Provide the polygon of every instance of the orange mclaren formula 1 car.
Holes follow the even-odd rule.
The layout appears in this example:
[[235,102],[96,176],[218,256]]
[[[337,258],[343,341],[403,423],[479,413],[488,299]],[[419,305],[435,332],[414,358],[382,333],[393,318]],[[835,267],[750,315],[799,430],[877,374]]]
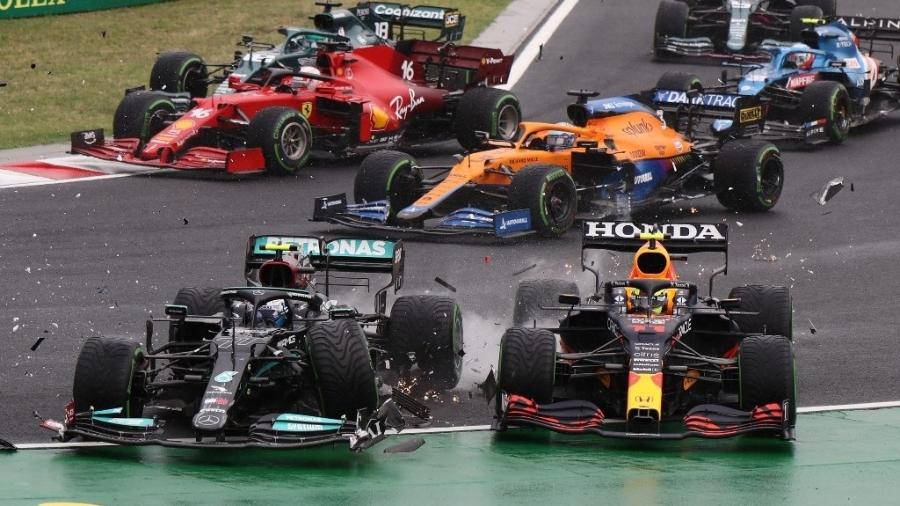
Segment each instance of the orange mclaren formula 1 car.
[[[726,264],[715,273],[727,272],[727,226],[722,224],[670,224],[661,228],[624,222],[585,221],[583,230],[582,265],[596,275],[596,293],[583,299],[577,294],[550,293],[559,306],[535,309],[565,311],[565,316],[553,328],[509,328],[502,338],[500,347],[496,429],[512,426],[538,426],[564,433],[591,433],[622,438],[679,439],[687,437],[719,438],[754,432],[793,439],[796,414],[795,370],[792,343],[791,295],[787,287],[752,285],[733,288],[727,299],[712,298],[712,278],[709,297],[699,296],[697,285],[679,280],[672,262],[695,252],[725,252]],[[584,251],[591,249],[637,251],[628,279],[600,283],[598,271],[586,265]],[[560,286],[560,280],[543,280],[547,287]]]
[[765,211],[775,206],[783,187],[783,167],[778,149],[773,144],[749,138],[760,131],[765,121],[765,108],[756,97],[656,89],[633,96],[588,100],[598,94],[584,91],[568,92],[579,99],[567,109],[572,124],[523,122],[517,141],[484,141],[494,148],[472,153],[451,167],[423,167],[407,154],[391,151],[372,153],[362,163],[355,180],[354,205],[342,194],[316,199],[313,219],[357,227],[438,234],[483,233],[510,236],[536,232],[546,236],[560,236],[577,219],[627,215],[629,211],[713,194],[728,208],[743,211]]

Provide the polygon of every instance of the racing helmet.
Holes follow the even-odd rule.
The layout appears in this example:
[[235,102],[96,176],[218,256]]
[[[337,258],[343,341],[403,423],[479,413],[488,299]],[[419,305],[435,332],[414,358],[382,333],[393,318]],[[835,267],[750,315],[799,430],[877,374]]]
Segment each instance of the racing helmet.
[[291,321],[291,309],[288,303],[282,299],[275,299],[259,306],[256,311],[255,320],[255,325],[276,328],[284,328],[290,325]]
[[[293,76],[292,81],[292,87],[296,89],[304,89],[313,90],[319,85],[319,81],[315,79],[298,76]],[[299,71],[304,73],[317,75],[321,75],[321,71],[315,66],[301,66]]]
[[670,289],[659,290],[651,296],[642,292],[635,288],[626,288],[626,310],[630,313],[644,313],[649,311],[657,315],[665,313],[670,314]]
[[[657,240],[650,240],[638,249],[635,254],[632,268],[629,275],[629,279],[648,279],[677,280],[677,275],[668,252]],[[656,314],[672,314],[676,289],[668,289],[660,290],[653,294],[642,294],[639,290],[629,287],[626,291],[626,308],[628,312],[635,312],[651,310]]]
[[547,148],[551,150],[558,149],[565,149],[574,146],[576,139],[576,135],[573,133],[561,131],[549,131],[545,139],[545,144]]
[[797,53],[792,53],[787,56],[787,61],[793,64],[797,69],[804,70],[809,70],[812,66],[815,59],[815,54],[811,53],[799,52],[795,52]]

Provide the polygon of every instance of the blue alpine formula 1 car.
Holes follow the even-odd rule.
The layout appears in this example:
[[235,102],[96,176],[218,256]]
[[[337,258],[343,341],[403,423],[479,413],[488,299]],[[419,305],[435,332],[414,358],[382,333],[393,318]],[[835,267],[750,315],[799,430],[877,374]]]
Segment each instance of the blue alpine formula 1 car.
[[[764,64],[740,62],[725,64],[741,67],[741,76],[730,78],[724,70],[720,80],[721,86],[706,88],[707,93],[734,92],[746,96],[759,96],[768,107],[765,135],[769,137],[801,140],[812,143],[823,142],[841,143],[847,138],[850,128],[870,122],[900,108],[900,72],[896,65],[887,65],[875,56],[879,54],[894,56],[892,41],[900,41],[900,20],[845,18],[802,31],[803,43],[763,45],[759,48],[772,58]],[[670,72],[663,75],[658,82],[659,88],[693,90],[703,88],[699,78],[685,72]]]

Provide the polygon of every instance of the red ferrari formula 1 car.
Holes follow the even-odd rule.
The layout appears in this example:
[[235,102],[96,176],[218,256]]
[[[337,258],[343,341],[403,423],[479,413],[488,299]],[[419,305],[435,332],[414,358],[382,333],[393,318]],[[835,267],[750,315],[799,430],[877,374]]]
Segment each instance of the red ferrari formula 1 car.
[[[753,285],[734,287],[726,300],[711,296],[699,296],[697,285],[679,280],[672,262],[685,259],[684,253],[717,252],[726,254],[726,264],[712,275],[727,272],[727,227],[723,224],[670,224],[657,231],[656,226],[619,222],[585,221],[581,264],[596,276],[596,293],[583,299],[576,293],[558,293],[565,280],[539,280],[517,294],[517,312],[560,311],[564,316],[555,327],[537,328],[536,322],[506,330],[500,346],[496,428],[533,425],[564,433],[592,433],[612,437],[650,439],[719,438],[748,433],[760,433],[793,440],[796,415],[796,398],[790,291],[786,287]],[[628,278],[599,283],[599,270],[585,262],[584,250],[636,251]],[[539,303],[546,295],[559,302],[553,308]]]
[[456,138],[464,148],[474,148],[482,144],[475,132],[488,132],[492,138],[513,140],[522,114],[515,94],[488,86],[506,83],[513,58],[502,54],[500,50],[408,39],[392,47],[384,45],[353,49],[342,43],[324,44],[316,59],[316,66],[298,69],[274,68],[247,82],[229,78],[229,85],[242,93],[193,99],[187,94],[138,91],[126,94],[114,117],[113,140],[106,140],[102,129],[72,133],[72,152],[105,159],[148,166],[225,171],[229,173],[270,172],[283,175],[294,173],[306,163],[313,148],[340,154],[407,143]]

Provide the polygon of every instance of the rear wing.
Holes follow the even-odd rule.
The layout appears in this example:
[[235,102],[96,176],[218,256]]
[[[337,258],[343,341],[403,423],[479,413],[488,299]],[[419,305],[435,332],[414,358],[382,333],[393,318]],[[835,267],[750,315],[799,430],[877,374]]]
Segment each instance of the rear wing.
[[390,275],[390,282],[376,292],[375,301],[376,312],[383,313],[386,308],[386,290],[393,287],[395,293],[402,288],[404,271],[405,255],[402,241],[346,237],[326,239],[309,236],[271,235],[253,235],[248,239],[247,252],[245,263],[245,275],[248,280],[256,279],[259,268],[266,261],[275,259],[277,254],[275,246],[288,246],[289,250],[299,252],[308,258],[326,287],[324,291],[327,297],[332,286],[358,286],[369,287],[369,279],[351,276],[332,275],[333,272],[346,273],[378,273]]
[[434,29],[440,32],[434,41],[454,42],[462,39],[466,18],[455,8],[426,5],[412,6],[394,2],[359,2],[357,6],[349,9],[358,18],[381,38],[395,40],[403,40],[411,36],[424,39],[425,35],[424,30],[412,30],[408,32],[407,28]]
[[653,239],[662,241],[667,251],[674,254],[681,254],[705,252],[725,254],[725,265],[713,271],[709,284],[711,293],[714,278],[720,274],[727,274],[728,260],[728,226],[722,223],[710,224],[665,224],[661,225],[624,222],[584,221],[582,240],[582,270],[594,273],[599,290],[599,270],[588,266],[584,255],[586,250],[595,249],[610,251],[635,252],[646,242]]
[[677,90],[656,89],[643,93],[645,101],[649,97],[649,104],[657,109],[667,113],[674,119],[672,127],[690,138],[702,138],[711,136],[716,138],[753,136],[762,133],[765,123],[767,107],[757,95],[749,96],[714,91],[698,90],[688,92]]

